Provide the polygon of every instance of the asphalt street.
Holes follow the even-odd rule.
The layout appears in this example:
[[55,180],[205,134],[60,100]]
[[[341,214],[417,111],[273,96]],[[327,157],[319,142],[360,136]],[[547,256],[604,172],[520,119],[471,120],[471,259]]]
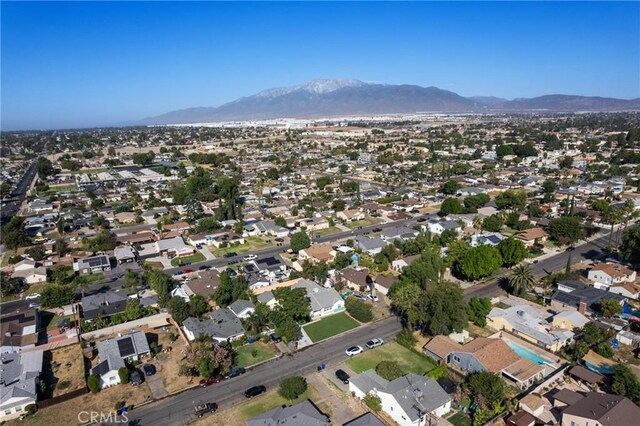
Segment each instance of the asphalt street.
[[[195,419],[194,406],[204,402],[215,402],[222,408],[245,400],[243,392],[254,385],[265,385],[268,390],[276,388],[283,378],[294,375],[304,375],[314,372],[320,364],[325,363],[330,370],[348,358],[344,350],[353,345],[359,345],[366,349],[364,343],[374,337],[379,337],[389,342],[401,329],[401,324],[395,316],[369,325],[365,325],[320,343],[305,348],[289,356],[283,356],[273,361],[248,369],[244,375],[203,388],[190,389],[181,393],[131,410],[127,416],[132,424],[147,426],[183,425]],[[215,413],[210,420],[215,421]]]

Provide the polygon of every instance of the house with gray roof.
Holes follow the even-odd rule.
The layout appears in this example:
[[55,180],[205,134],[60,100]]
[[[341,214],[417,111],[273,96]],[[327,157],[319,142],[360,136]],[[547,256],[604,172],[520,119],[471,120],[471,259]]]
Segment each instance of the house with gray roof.
[[430,414],[441,417],[450,411],[452,399],[436,381],[430,378],[413,374],[408,374],[392,381],[388,381],[380,376],[373,370],[368,370],[350,378],[349,389],[355,396],[361,399],[371,392],[380,398],[382,405],[382,410],[400,425],[419,425],[424,423]]
[[387,426],[382,421],[371,412],[368,412],[356,418],[351,420],[342,426]]
[[331,423],[329,417],[318,410],[318,408],[309,400],[304,401],[289,407],[285,406],[279,407],[245,421],[247,426],[274,426],[278,425],[297,426],[329,426]]
[[91,369],[91,374],[97,375],[100,379],[100,389],[115,385],[120,383],[120,378],[118,372],[119,368],[126,367],[126,363],[139,360],[142,356],[148,356],[151,354],[150,347],[144,332],[140,331],[127,335],[98,342],[98,352],[99,364],[95,367]]
[[607,299],[613,299],[619,301],[622,305],[622,301],[627,300],[624,296],[608,291],[585,285],[579,281],[573,280],[564,280],[558,282],[558,290],[551,296],[551,307],[560,310],[576,310],[581,313],[591,313],[600,311],[600,301]]
[[111,266],[110,261],[108,256],[104,255],[98,255],[85,258],[79,259],[75,262],[73,266],[74,270],[82,274],[87,274],[98,273],[111,270]]
[[314,319],[341,312],[345,310],[344,300],[340,296],[335,289],[323,287],[312,281],[305,279],[300,279],[290,287],[293,288],[304,288],[310,301],[310,317]]
[[3,353],[1,357],[0,368],[0,423],[16,418],[25,413],[26,407],[37,402],[37,386],[42,369],[43,363],[43,351],[39,350],[19,353]]
[[242,299],[238,299],[230,305],[228,307],[233,313],[237,317],[241,319],[245,319],[249,317],[255,310],[255,306],[251,301]]
[[137,251],[133,247],[129,246],[124,246],[120,247],[116,247],[114,250],[114,256],[118,264],[135,262],[137,258]]
[[187,318],[183,323],[183,329],[187,337],[190,341],[194,341],[198,336],[202,335],[206,336],[215,341],[220,342],[237,339],[244,335],[245,331],[239,318],[229,309],[222,308],[216,310],[210,314],[210,318],[203,320],[192,317]]
[[357,236],[354,241],[355,246],[370,255],[374,255],[380,253],[384,247],[389,243],[380,238],[371,238],[364,236]]
[[81,299],[81,303],[83,318],[87,321],[91,321],[96,318],[101,317],[106,317],[120,313],[125,311],[128,299],[126,296],[112,291],[104,291],[92,295],[86,296]]

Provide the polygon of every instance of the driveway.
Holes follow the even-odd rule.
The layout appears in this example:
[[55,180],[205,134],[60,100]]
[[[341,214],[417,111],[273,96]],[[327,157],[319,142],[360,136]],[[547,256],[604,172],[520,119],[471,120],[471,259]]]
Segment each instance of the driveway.
[[337,389],[327,382],[324,373],[316,373],[308,376],[307,379],[308,383],[316,389],[321,396],[320,400],[313,402],[320,406],[324,406],[323,402],[327,403],[331,410],[330,416],[333,424],[344,424],[358,416],[365,413],[364,408],[349,395],[347,390]]
[[203,248],[198,250],[204,256],[206,260],[215,260],[216,258],[211,252],[208,247],[209,246],[203,246]]
[[171,265],[171,260],[164,256],[155,256],[157,257],[153,257],[145,259],[146,261],[151,262],[155,262],[160,263],[162,264],[164,269],[170,269],[175,268],[175,267]]
[[168,393],[165,388],[160,374],[157,373],[151,376],[146,376],[146,380],[148,384],[154,399],[162,398],[168,395]]

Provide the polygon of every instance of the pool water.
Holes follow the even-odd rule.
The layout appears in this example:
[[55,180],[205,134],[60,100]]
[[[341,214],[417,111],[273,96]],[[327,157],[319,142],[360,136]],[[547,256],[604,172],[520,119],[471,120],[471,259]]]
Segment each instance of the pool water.
[[553,364],[549,360],[528,349],[513,342],[509,341],[507,343],[512,350],[519,356],[528,359],[533,362],[537,364],[544,365]]

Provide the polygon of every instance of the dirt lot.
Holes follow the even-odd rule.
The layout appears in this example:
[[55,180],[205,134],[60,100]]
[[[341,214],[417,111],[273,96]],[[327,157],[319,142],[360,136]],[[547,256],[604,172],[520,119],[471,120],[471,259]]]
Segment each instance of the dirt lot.
[[85,387],[85,379],[84,358],[82,354],[82,350],[79,344],[75,344],[50,351],[51,355],[51,363],[54,380],[56,387],[53,392],[53,396],[57,396]]
[[[157,354],[150,362],[156,366],[157,372],[162,378],[164,386],[168,393],[173,393],[198,383],[199,378],[186,377],[178,374],[186,345],[185,341],[180,336],[178,331],[173,327],[167,327],[167,331],[163,331],[159,329],[153,330],[153,333],[157,334],[158,338],[158,347],[164,349],[171,348],[171,351],[164,350]],[[170,332],[179,337],[175,342],[171,342],[169,338]]]

